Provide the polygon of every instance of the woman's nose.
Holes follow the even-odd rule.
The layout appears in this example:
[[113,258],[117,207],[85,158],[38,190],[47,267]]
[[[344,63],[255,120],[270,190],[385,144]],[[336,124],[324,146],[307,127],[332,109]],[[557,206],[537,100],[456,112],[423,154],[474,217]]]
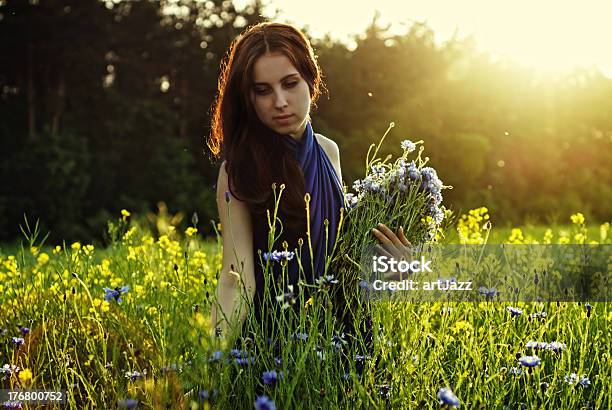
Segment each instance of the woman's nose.
[[275,101],[276,108],[282,108],[286,106],[287,106],[287,99],[283,92],[280,92],[276,94],[276,103]]

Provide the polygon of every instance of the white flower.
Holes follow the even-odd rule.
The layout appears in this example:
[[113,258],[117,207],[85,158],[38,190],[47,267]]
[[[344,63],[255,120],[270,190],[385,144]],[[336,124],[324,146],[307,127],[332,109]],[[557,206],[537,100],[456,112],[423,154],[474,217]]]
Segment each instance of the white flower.
[[416,148],[416,144],[409,140],[403,140],[401,143],[401,148],[408,153],[413,152]]

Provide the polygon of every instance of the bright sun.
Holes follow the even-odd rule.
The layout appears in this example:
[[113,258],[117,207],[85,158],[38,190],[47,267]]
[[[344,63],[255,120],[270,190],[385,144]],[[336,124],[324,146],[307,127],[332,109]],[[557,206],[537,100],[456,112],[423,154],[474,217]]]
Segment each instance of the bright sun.
[[[577,66],[590,67],[596,66],[606,74],[612,76],[612,55],[609,51],[612,34],[612,25],[609,20],[612,15],[612,3],[608,0],[516,0],[510,1],[488,0],[427,0],[379,0],[375,2],[356,2],[352,0],[312,0],[308,1],[270,0],[267,15],[271,15],[276,7],[281,11],[278,20],[285,21],[308,27],[313,35],[318,36],[328,33],[334,38],[349,41],[350,34],[361,33],[372,20],[377,8],[381,13],[379,23],[392,23],[391,32],[405,32],[406,26],[416,21],[425,21],[434,30],[437,40],[446,41],[456,29],[460,37],[473,35],[479,49],[543,71],[561,72],[569,70]],[[234,2],[238,8],[249,0],[238,0]]]

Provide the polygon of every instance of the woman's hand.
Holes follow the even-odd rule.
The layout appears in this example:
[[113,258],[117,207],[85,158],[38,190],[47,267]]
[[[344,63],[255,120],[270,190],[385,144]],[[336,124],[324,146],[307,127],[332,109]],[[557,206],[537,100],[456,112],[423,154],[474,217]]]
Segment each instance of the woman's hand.
[[[403,227],[398,228],[397,234],[385,225],[386,224],[379,223],[377,227],[372,229],[372,232],[380,244],[375,247],[379,256],[384,256],[395,259],[396,261],[407,260],[411,260],[411,244],[407,239],[404,233]],[[400,272],[385,272],[385,280],[395,280],[400,279]]]

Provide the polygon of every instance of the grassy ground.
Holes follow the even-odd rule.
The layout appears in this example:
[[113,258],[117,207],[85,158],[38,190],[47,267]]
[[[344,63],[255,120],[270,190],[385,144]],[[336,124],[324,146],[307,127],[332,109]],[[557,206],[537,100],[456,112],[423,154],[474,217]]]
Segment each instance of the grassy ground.
[[[306,307],[279,339],[280,350],[274,353],[266,340],[256,339],[242,351],[232,351],[233,341],[213,338],[208,316],[214,297],[221,260],[218,242],[199,239],[197,232],[155,234],[135,223],[115,223],[114,242],[104,250],[76,243],[61,249],[27,244],[22,251],[14,246],[0,248],[0,366],[5,366],[0,376],[0,389],[67,389],[67,402],[71,408],[113,408],[119,407],[160,408],[273,408],[328,408],[440,408],[439,389],[449,387],[464,408],[610,408],[610,330],[612,316],[607,303],[548,302],[515,304],[522,314],[513,316],[505,303],[377,303],[373,308],[374,352],[363,351],[360,340],[345,344],[336,337],[326,307],[330,300],[327,290],[318,291],[311,302],[297,301]],[[551,228],[554,242],[563,237],[573,238],[585,228],[590,240],[601,241],[599,226],[571,225]],[[518,231],[494,228],[487,238],[490,243],[517,241]],[[522,227],[523,242],[542,241],[549,227]],[[559,342],[558,348],[527,349],[528,341]],[[530,368],[519,363],[519,357],[537,355],[540,364]],[[471,221],[481,228],[473,229],[474,238],[485,236],[481,221]],[[460,236],[447,235],[449,241],[458,241]]]

